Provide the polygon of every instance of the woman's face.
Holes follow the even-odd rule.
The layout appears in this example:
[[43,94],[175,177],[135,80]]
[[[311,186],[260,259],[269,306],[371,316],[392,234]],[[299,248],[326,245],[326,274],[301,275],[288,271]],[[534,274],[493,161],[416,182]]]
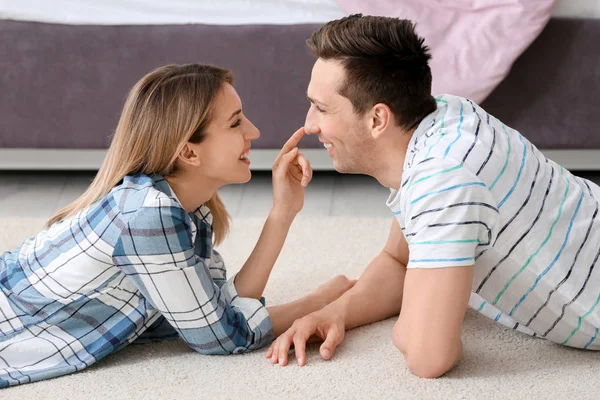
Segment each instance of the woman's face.
[[215,101],[215,110],[212,121],[207,125],[205,138],[200,144],[195,145],[200,155],[201,164],[198,169],[199,173],[221,185],[246,182],[251,178],[249,155],[252,140],[257,139],[260,135],[259,130],[246,118],[242,112],[241,100],[232,85],[225,83],[221,89]]

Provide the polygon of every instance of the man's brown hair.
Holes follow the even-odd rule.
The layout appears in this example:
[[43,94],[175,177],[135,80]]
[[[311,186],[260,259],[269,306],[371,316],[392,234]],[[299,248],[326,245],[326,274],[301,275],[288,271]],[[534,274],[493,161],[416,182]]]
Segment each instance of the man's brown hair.
[[431,57],[423,39],[416,34],[414,24],[410,21],[396,18],[369,16],[355,14],[341,19],[329,22],[312,34],[307,43],[314,55],[325,60],[335,60],[341,62],[346,74],[345,81],[338,90],[339,94],[349,99],[356,113],[362,114],[377,103],[384,103],[390,108],[400,126],[406,129],[411,129],[417,126],[423,118],[436,109],[436,102],[431,93],[432,76],[428,61]]

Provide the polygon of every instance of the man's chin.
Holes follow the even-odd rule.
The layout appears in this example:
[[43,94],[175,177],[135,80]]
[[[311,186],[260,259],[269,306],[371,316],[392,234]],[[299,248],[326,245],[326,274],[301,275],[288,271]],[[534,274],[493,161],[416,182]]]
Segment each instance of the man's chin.
[[332,163],[335,170],[340,173],[345,173],[343,167],[343,165],[339,165],[341,164],[334,158],[332,158]]
[[358,168],[353,163],[343,162],[340,161],[339,158],[334,158],[333,161],[333,166],[335,170],[339,173],[346,174],[362,174],[365,173]]

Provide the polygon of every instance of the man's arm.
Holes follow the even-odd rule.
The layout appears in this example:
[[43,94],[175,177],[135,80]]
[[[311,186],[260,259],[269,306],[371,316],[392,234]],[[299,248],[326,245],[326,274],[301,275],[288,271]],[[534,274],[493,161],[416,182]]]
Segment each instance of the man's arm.
[[393,331],[393,341],[405,357],[407,366],[415,375],[426,378],[435,378],[444,374],[457,365],[462,356],[461,329],[471,290],[473,266],[460,267],[436,268],[429,269],[413,268],[407,270],[405,281],[402,310]]
[[344,330],[382,320],[401,313],[393,332],[393,340],[404,356],[408,367],[416,376],[433,378],[441,376],[457,364],[462,356],[462,344],[460,338],[462,323],[470,295],[473,266],[462,267],[423,269],[416,268],[407,270],[409,252],[407,243],[398,222],[394,220],[386,245],[380,254],[374,258],[354,287],[337,300],[319,311],[299,320],[270,346],[267,356],[274,364],[287,365],[289,349],[293,342],[298,363],[303,366],[306,360],[305,351],[306,341],[314,334],[325,340],[321,347],[321,355],[326,359],[330,359],[335,349],[344,339]]
[[478,176],[456,160],[434,158],[412,170],[404,194],[403,213],[410,251],[404,288],[402,308],[398,321],[394,329],[394,342],[404,355],[409,369],[418,376],[431,378],[443,375],[458,363],[462,355],[461,329],[472,287],[473,271],[476,255],[491,247],[495,233],[500,225],[498,205],[488,186]]
[[402,295],[406,270],[405,266],[408,260],[408,247],[398,222],[394,218],[388,239],[382,252],[372,260],[354,287],[348,291],[337,300],[320,310],[294,322],[291,328],[283,334],[272,344],[267,352],[267,358],[271,358],[272,363],[287,364],[290,346],[294,343],[297,360],[300,365],[304,365],[306,360],[305,351],[306,343],[313,334],[324,340],[321,349],[321,355],[326,359],[331,358],[336,346],[342,342],[345,330],[388,318],[399,313],[402,302]]
[[492,246],[494,236],[499,226],[499,211],[495,199],[484,182],[457,161],[433,158],[426,163],[421,163],[411,171],[409,183],[403,194],[406,200],[402,212],[405,219],[406,235],[410,237],[410,250],[399,227],[394,223],[385,249],[371,264],[354,288],[331,305],[298,321],[272,347],[286,363],[290,342],[294,343],[299,363],[303,366],[305,341],[314,334],[324,340],[321,349],[322,358],[329,359],[334,348],[343,340],[344,330],[388,317],[401,310],[399,319],[394,329],[394,342],[404,355],[410,370],[420,377],[440,377],[458,363],[462,354],[460,333],[471,290],[475,255]]
[[398,222],[394,219],[388,240],[383,250],[369,265],[355,286],[337,301],[331,304],[332,311],[342,315],[345,323],[345,330],[391,317],[400,313],[393,332],[393,341],[405,357],[407,366],[416,376],[432,378],[441,376],[458,364],[462,356],[461,329],[471,291],[473,267],[425,268],[407,268],[409,253],[408,246]]

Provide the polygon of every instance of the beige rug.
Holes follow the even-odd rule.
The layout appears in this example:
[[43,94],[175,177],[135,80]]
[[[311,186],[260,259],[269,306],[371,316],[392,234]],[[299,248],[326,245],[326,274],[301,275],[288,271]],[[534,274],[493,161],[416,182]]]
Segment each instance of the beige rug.
[[[600,354],[569,349],[507,330],[470,311],[466,318],[463,336],[465,352],[463,363],[445,377],[435,380],[420,379],[408,373],[402,358],[391,342],[392,319],[350,331],[332,361],[327,362],[320,359],[317,345],[309,347],[307,367],[300,368],[293,364],[284,368],[270,365],[264,357],[264,351],[238,356],[203,356],[192,351],[182,342],[159,343],[131,346],[80,373],[51,380],[0,390],[0,399],[111,399],[335,399],[518,399],[597,399],[600,395]],[[303,294],[335,274],[344,273],[351,277],[358,277],[368,262],[382,247],[388,232],[390,219],[331,218],[296,219],[265,294],[270,304],[291,300]],[[261,219],[238,219],[228,240],[221,250],[231,271],[236,270],[249,254],[263,225]],[[35,233],[44,221],[21,219],[0,219],[0,250],[5,250],[18,244],[22,239]]]

